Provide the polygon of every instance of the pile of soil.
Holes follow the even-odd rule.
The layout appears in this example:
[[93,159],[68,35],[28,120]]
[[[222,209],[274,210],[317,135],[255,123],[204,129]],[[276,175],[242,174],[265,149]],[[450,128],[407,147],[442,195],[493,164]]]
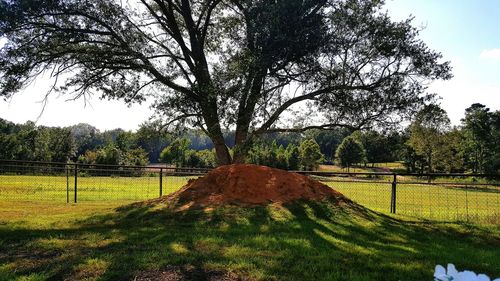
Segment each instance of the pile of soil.
[[159,200],[179,204],[186,207],[207,206],[213,206],[229,204],[242,206],[265,205],[272,203],[285,203],[300,200],[322,200],[327,199],[337,202],[342,201],[347,203],[349,200],[340,193],[321,183],[306,176],[268,167],[249,164],[235,164],[216,168],[203,177],[191,181],[178,191]]

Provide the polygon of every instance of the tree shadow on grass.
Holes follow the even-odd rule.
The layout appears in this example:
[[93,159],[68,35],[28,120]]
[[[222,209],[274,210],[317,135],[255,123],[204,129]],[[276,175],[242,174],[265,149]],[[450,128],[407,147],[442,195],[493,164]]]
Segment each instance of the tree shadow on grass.
[[[469,269],[500,274],[498,267],[495,267],[496,260],[500,257],[500,252],[491,249],[500,247],[499,233],[488,232],[481,228],[469,225],[467,229],[462,228],[458,229],[456,224],[449,225],[433,222],[417,222],[409,223],[378,213],[365,209],[364,219],[369,218],[370,223],[366,225],[366,220],[346,220],[334,221],[331,214],[325,214],[324,205],[311,202],[306,206],[314,211],[314,216],[303,213],[304,208],[292,207],[293,212],[302,217],[301,222],[311,225],[308,229],[314,229],[315,233],[321,233],[320,237],[333,244],[341,244],[346,241],[349,245],[341,250],[349,255],[349,268],[360,268],[365,272],[376,272],[372,277],[376,276],[382,280],[398,280],[407,278],[413,280],[428,280],[432,278],[432,272],[436,264],[444,264],[451,262]],[[325,223],[318,223],[318,218],[327,222],[338,227],[325,227]],[[361,217],[350,214],[351,218]]]
[[209,210],[195,209],[182,212],[147,204],[135,204],[116,209],[115,213],[95,216],[77,223],[72,228],[58,229],[32,229],[0,227],[0,280],[12,277],[37,275],[40,279],[57,280],[67,279],[132,280],[136,277],[147,276],[173,269],[181,280],[210,280],[211,276],[223,276],[227,271],[233,279],[302,280],[430,280],[434,266],[438,263],[454,262],[458,266],[499,276],[498,270],[493,263],[500,259],[498,235],[484,232],[478,229],[419,222],[407,223],[369,210],[357,205],[342,207],[322,202],[304,201],[277,207],[258,207],[248,208],[228,207]]

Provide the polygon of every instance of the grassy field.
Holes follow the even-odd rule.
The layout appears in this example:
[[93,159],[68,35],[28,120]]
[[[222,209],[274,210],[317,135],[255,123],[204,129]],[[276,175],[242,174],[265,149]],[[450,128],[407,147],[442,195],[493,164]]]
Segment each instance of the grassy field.
[[[409,222],[363,209],[354,210],[316,202],[307,202],[279,207],[263,207],[246,209],[232,208],[176,213],[158,206],[140,205],[118,207],[117,203],[62,204],[47,202],[5,202],[0,203],[0,280],[133,280],[137,277],[157,275],[163,272],[175,271],[189,280],[204,280],[204,275],[225,275],[244,277],[252,280],[431,280],[435,264],[453,263],[460,269],[467,269],[486,273],[491,277],[500,277],[500,250],[500,228],[462,224]],[[191,274],[197,272],[196,278]]]
[[[160,192],[160,181],[159,177],[78,177],[77,182],[77,194],[78,201],[112,201],[116,200],[121,201],[134,201],[150,199],[158,197]],[[71,202],[74,198],[74,178],[63,176],[30,176],[8,175],[0,175],[0,200],[12,200],[51,201],[66,202],[68,196]],[[184,177],[164,176],[162,180],[163,182],[163,194],[167,194],[175,191],[187,183],[188,180],[197,177]]]
[[[400,179],[397,189],[397,213],[415,217],[437,220],[452,221],[460,220],[478,223],[500,224],[500,187],[488,186],[475,186],[433,185],[422,183],[416,184]],[[159,177],[78,177],[78,202],[119,201],[136,201],[157,198],[159,194]],[[71,203],[74,199],[74,178],[70,177],[68,183],[66,177],[48,176],[8,176],[2,175],[0,179],[0,201],[35,201],[66,202],[68,196]],[[326,184],[339,191],[351,199],[373,210],[386,213],[390,212],[391,178],[381,178],[372,180],[362,179],[354,180],[347,178],[322,178]],[[163,195],[176,191],[190,179],[196,177],[182,177],[164,176],[163,181]]]
[[[500,225],[500,187],[488,186],[465,186],[400,182],[397,186],[396,198],[397,206],[396,212],[404,215],[434,220],[449,221],[471,221],[477,223],[497,224]],[[342,181],[341,180],[324,182],[329,186],[362,205],[376,211],[387,213],[390,211],[391,193],[392,186],[390,182],[351,181],[347,180]]]
[[[362,165],[355,166],[349,168],[349,172],[405,172],[405,166],[400,162],[389,162],[387,163],[368,163],[366,166]],[[348,172],[347,169],[336,165],[319,165],[319,171],[332,172]]]

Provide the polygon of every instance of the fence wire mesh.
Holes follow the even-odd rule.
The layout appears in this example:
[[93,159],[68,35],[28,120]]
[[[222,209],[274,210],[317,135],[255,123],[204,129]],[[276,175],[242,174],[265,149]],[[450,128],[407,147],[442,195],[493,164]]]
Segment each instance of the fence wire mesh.
[[474,177],[466,176],[452,176],[444,177],[442,176],[431,181],[417,178],[404,178],[398,182],[397,189],[397,213],[426,218],[433,220],[462,221],[479,221],[500,224],[500,187],[496,181],[487,182],[484,178],[479,183]]
[[165,167],[138,167],[68,164],[25,162],[0,161],[0,200],[29,201],[55,201],[74,202],[97,201],[135,201],[151,199],[174,192],[187,183],[189,179],[193,179],[205,174],[208,171],[201,169],[181,169]]
[[[314,178],[322,182],[333,189],[341,193],[350,199],[373,210],[383,212],[389,211],[391,190],[391,181],[389,176],[365,175],[350,174],[334,173],[336,174],[324,175],[310,175]],[[305,174],[309,174],[306,171]]]
[[433,220],[448,221],[466,221],[484,223],[500,224],[500,185],[497,176],[442,174],[425,175],[403,174],[402,175],[377,173],[331,173],[305,172],[316,179],[335,189],[354,201],[373,210],[386,213],[392,213]]
[[[446,221],[466,221],[484,223],[500,224],[500,186],[498,176],[442,174],[438,175],[424,175],[377,173],[341,173],[301,172],[320,181],[343,194],[352,200],[375,211],[386,213],[393,213],[426,219]],[[38,201],[75,202],[138,201],[156,198],[176,191],[190,180],[205,175],[208,169],[157,167],[138,167],[29,162],[0,160],[0,201]]]

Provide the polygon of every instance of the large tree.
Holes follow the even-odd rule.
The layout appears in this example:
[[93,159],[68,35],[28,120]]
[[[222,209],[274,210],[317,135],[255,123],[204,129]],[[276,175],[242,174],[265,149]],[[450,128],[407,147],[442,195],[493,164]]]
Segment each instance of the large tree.
[[466,155],[473,172],[493,173],[498,172],[500,165],[500,142],[499,138],[500,126],[500,111],[492,112],[484,105],[477,103],[475,103],[465,110],[465,117],[462,119],[463,131],[465,138],[463,142]]
[[431,174],[434,170],[434,162],[442,150],[446,140],[444,137],[445,133],[450,130],[450,121],[446,112],[446,111],[437,105],[432,104],[425,107],[417,114],[414,121],[410,126],[410,136],[408,143],[415,151],[419,155],[424,156],[427,162],[427,172]]
[[314,139],[307,139],[302,142],[299,147],[299,154],[301,167],[306,171],[318,169],[320,164],[324,162],[324,156],[321,152],[320,147]]
[[[0,52],[0,95],[6,97],[20,90],[36,77],[44,73],[59,78],[52,88],[80,97],[96,93],[108,98],[119,98],[131,103],[154,97],[157,111],[164,118],[166,126],[187,125],[200,127],[214,143],[219,165],[243,161],[254,138],[269,132],[305,131],[312,128],[329,129],[341,126],[354,129],[397,122],[420,107],[430,97],[424,94],[423,81],[450,77],[449,64],[440,62],[441,55],[429,49],[418,37],[418,30],[411,26],[411,19],[395,23],[381,10],[383,3],[379,0],[141,0],[134,1],[103,0],[0,0],[0,36],[7,39]],[[234,157],[230,155],[223,133],[224,128],[235,130]]]
[[336,158],[342,167],[347,167],[348,172],[350,167],[354,164],[364,162],[366,161],[366,152],[361,142],[360,142],[353,136],[347,136],[338,147],[336,151]]
[[374,164],[375,163],[391,162],[393,159],[391,153],[393,148],[389,146],[388,138],[384,135],[378,132],[373,130],[367,131],[358,131],[353,133],[352,136],[355,140],[362,144],[362,146],[365,150],[366,153],[365,164],[370,163]]

